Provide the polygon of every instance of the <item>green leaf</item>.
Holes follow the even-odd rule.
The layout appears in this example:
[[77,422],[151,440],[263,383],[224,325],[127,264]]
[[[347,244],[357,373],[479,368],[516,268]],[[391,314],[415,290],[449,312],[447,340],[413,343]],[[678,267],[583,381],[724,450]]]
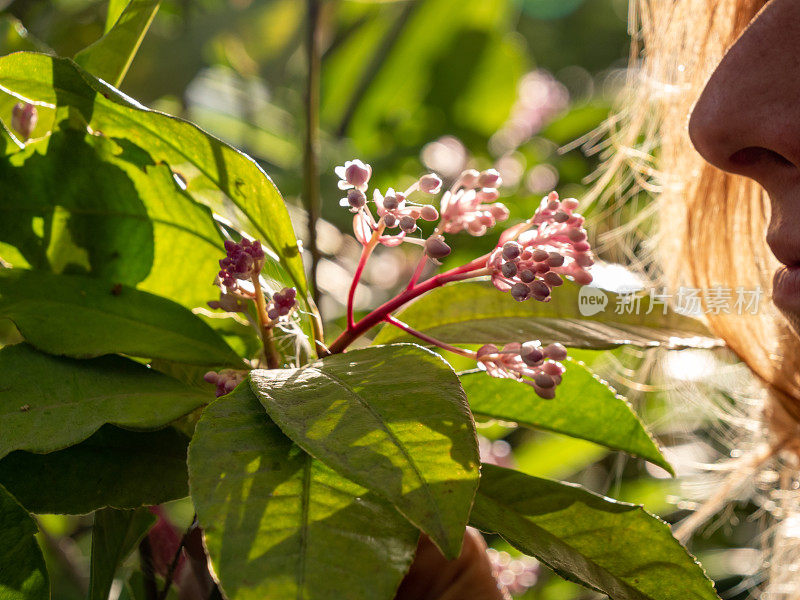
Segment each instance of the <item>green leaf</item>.
[[191,312],[172,301],[124,286],[82,276],[57,275],[45,272],[16,269],[0,269],[0,318],[11,319],[28,342],[39,349],[52,354],[86,358],[116,353],[205,365],[242,365],[241,360],[217,333]]
[[95,512],[92,539],[90,580],[88,600],[107,600],[109,595],[116,571],[125,559],[137,545],[157,519],[148,509],[122,510],[107,508]]
[[[398,318],[420,331],[449,343],[469,344],[518,342],[537,339],[545,343],[557,342],[578,348],[605,349],[625,344],[645,347],[658,346],[673,348],[719,345],[697,319],[669,312],[664,316],[658,308],[649,314],[615,314],[617,295],[606,291],[609,300],[606,310],[592,316],[582,316],[579,311],[579,286],[569,282],[554,291],[552,301],[545,303],[534,301],[517,302],[507,293],[500,292],[488,282],[460,282],[435,289],[398,314]],[[387,324],[375,338],[375,345],[410,339],[406,333]]]
[[79,360],[52,356],[38,352],[26,344],[18,344],[0,349],[0,371],[14,375],[5,379],[0,391],[0,458],[15,450],[45,453],[65,448],[84,440],[106,423],[133,429],[158,429],[200,407],[213,399],[210,389],[205,392],[188,386],[126,358],[110,356],[89,360]]
[[458,378],[447,363],[436,354],[415,345],[405,344],[352,351],[345,354],[333,355],[299,369],[257,370],[250,374],[251,387],[270,416],[288,436],[310,454],[348,478],[389,500],[413,523],[429,535],[447,557],[454,558],[458,556],[479,476],[477,443],[473,422]]
[[44,559],[34,536],[38,529],[28,512],[0,485],[0,599],[5,600],[48,600],[50,596],[48,575],[46,569]]
[[531,387],[511,379],[501,379],[490,377],[483,373],[466,374],[461,377],[461,382],[474,414],[514,422],[527,426],[556,432],[583,439],[648,460],[674,474],[672,469],[643,425],[626,400],[579,363],[569,360],[564,363],[567,370],[553,400],[543,400],[537,396]]
[[575,485],[537,478],[484,463],[480,485],[470,522],[481,531],[498,533],[519,550],[536,557],[563,577],[604,593],[614,600],[717,600],[713,585],[697,562],[672,535],[668,524],[649,514],[640,506],[622,503],[591,493]]
[[204,530],[207,549],[226,596],[231,600],[252,600],[264,598],[391,600],[414,555],[418,533],[392,506],[365,489],[345,479],[311,457],[285,437],[268,416],[245,383],[230,394],[214,402],[205,411],[188,451],[191,495]]
[[129,0],[108,0],[108,4],[105,25],[104,30],[104,34],[111,30],[125,9],[128,4]]
[[[115,87],[119,87],[160,5],[160,0],[131,0],[111,29],[107,31],[103,37],[77,54],[74,59],[78,64],[98,78],[107,82]],[[117,9],[113,6],[109,6],[109,15]]]
[[171,428],[150,432],[128,431],[107,425],[83,442],[67,449],[47,454],[37,454],[21,451],[13,452],[0,461],[0,483],[13,493],[27,509],[39,514],[86,514],[104,507],[130,509],[145,505],[153,505],[188,496],[186,461],[188,437]]
[[218,261],[224,254],[222,237],[209,209],[197,203],[177,184],[170,169],[164,164],[157,164],[145,150],[123,139],[113,139],[74,130],[55,129],[49,137],[28,144],[25,151],[0,164],[0,255],[13,266],[73,274],[84,273],[169,298],[191,309],[203,305],[218,292],[210,283],[219,268]]
[[73,61],[40,54],[22,52],[0,58],[0,70],[3,74],[0,89],[23,100],[70,108],[82,117],[93,130],[111,138],[128,140],[146,151],[156,163],[165,162],[185,184],[187,193],[198,202],[204,204],[239,228],[259,238],[274,250],[302,296],[307,289],[301,256],[288,214],[278,190],[263,170],[249,157],[183,120],[147,109],[81,69]]

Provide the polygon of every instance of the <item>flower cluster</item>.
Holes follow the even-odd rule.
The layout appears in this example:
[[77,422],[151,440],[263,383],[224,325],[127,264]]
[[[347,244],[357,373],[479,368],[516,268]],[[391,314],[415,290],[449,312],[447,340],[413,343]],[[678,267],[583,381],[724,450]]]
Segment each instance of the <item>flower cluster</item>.
[[247,377],[248,373],[244,371],[229,369],[224,369],[218,372],[212,371],[205,373],[204,379],[207,383],[216,384],[216,396],[219,397],[231,392]]
[[31,135],[38,121],[38,113],[36,107],[29,103],[18,103],[13,107],[12,114],[12,127],[22,136],[23,140],[27,140]]
[[499,585],[515,596],[524,594],[527,590],[535,585],[538,580],[540,569],[539,563],[536,559],[522,555],[517,558],[512,558],[508,552],[488,548],[486,552],[490,562],[493,576],[497,579]]
[[514,299],[521,301],[531,298],[548,302],[553,288],[563,284],[563,276],[568,275],[581,285],[589,284],[593,280],[587,269],[593,262],[582,216],[574,212],[578,205],[577,200],[570,198],[560,201],[556,192],[551,192],[543,201],[533,218],[520,226],[512,227],[501,236],[502,245],[497,247],[490,256],[487,264],[492,270],[492,281],[497,289],[510,292]]
[[244,237],[239,244],[227,239],[224,244],[227,256],[219,261],[221,269],[218,274],[222,284],[229,289],[237,289],[237,280],[250,280],[254,277],[258,277],[264,265],[265,255],[263,248],[258,240],[247,241]]
[[276,321],[282,317],[289,315],[296,305],[296,290],[293,288],[283,288],[280,292],[276,292],[273,296],[267,313],[270,320]]
[[565,369],[559,361],[566,360],[567,352],[563,345],[555,343],[542,347],[539,341],[530,341],[523,343],[509,343],[501,349],[492,344],[487,344],[478,349],[476,357],[479,365],[486,370],[489,375],[498,378],[511,378],[531,385],[539,396],[545,399],[555,398],[555,389],[560,382]]
[[499,198],[498,188],[503,183],[499,174],[494,168],[481,172],[470,169],[461,173],[451,189],[444,193],[441,202],[442,221],[441,228],[444,233],[456,233],[464,230],[475,236],[481,236],[498,221],[507,220],[510,211],[502,204],[495,201]]

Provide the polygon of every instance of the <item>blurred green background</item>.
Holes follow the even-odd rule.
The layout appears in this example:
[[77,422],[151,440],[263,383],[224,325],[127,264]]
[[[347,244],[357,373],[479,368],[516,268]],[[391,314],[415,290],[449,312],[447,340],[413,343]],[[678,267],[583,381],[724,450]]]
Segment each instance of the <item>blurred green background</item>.
[[[556,188],[563,197],[580,197],[598,161],[565,146],[597,129],[606,119],[623,80],[628,51],[627,0],[327,0],[322,9],[321,155],[323,220],[317,227],[323,258],[318,275],[330,335],[340,326],[346,292],[361,247],[351,237],[351,214],[340,207],[333,167],[357,156],[372,165],[376,186],[402,189],[426,170],[437,171],[447,182],[466,167],[497,168],[505,180],[504,199],[515,219],[530,216],[542,195]],[[255,157],[275,181],[291,206],[299,236],[305,237],[305,220],[298,197],[302,190],[303,94],[306,72],[304,47],[305,3],[299,0],[166,0],[120,89],[144,104],[190,120]],[[678,484],[656,469],[583,441],[486,422],[480,426],[485,457],[513,463],[523,472],[579,482],[593,490],[643,505],[672,523],[687,514]],[[6,49],[34,47],[70,57],[103,34],[107,2],[86,0],[0,0]],[[647,389],[627,384],[624,376],[660,362],[653,357],[623,348],[610,353],[586,353],[579,357],[608,375],[619,390],[628,393],[645,420],[661,438],[700,461],[712,462],[725,446],[709,433],[700,444],[691,433],[708,430],[710,419],[701,409],[683,409],[681,421],[673,419],[656,371]],[[759,559],[753,547],[758,524],[747,520],[755,507],[744,504],[733,517],[741,522],[735,529],[709,527],[692,543],[725,598],[743,598]],[[41,520],[56,600],[79,599],[87,580],[91,517],[43,516]],[[514,562],[502,540],[490,540],[508,583],[519,583],[520,597],[552,600],[590,598],[597,595],[562,580],[534,564]],[[357,309],[375,306],[408,277],[416,261],[414,247],[378,252],[369,264],[357,296]],[[451,262],[460,263],[494,241],[454,235]],[[175,524],[183,529],[193,513],[187,499],[168,506]],[[684,356],[689,362],[730,360],[692,349],[705,354]],[[19,41],[24,25],[28,41]]]

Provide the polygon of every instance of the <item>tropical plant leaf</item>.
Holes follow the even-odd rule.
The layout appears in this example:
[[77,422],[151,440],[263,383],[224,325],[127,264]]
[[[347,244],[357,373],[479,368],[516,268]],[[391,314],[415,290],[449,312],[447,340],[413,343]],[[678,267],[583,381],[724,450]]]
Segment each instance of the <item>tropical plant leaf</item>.
[[108,356],[90,360],[77,360],[44,354],[23,343],[0,349],[0,370],[14,376],[6,377],[0,389],[0,458],[15,450],[45,453],[66,448],[87,438],[106,423],[133,429],[158,429],[213,400],[212,390],[203,391],[190,387],[128,359],[117,356]]
[[12,320],[26,340],[36,348],[52,354],[86,358],[116,353],[205,365],[241,365],[242,361],[219,335],[189,310],[169,300],[121,285],[83,276],[58,275],[46,272],[17,269],[0,269],[0,317]]
[[116,571],[125,559],[137,545],[156,520],[155,516],[147,509],[121,510],[107,508],[95,512],[92,539],[89,593],[88,600],[107,600],[109,595]]
[[66,449],[46,454],[38,454],[22,451],[13,452],[0,461],[0,483],[13,493],[28,510],[42,514],[86,514],[104,507],[131,509],[146,505],[153,505],[188,496],[186,454],[189,438],[173,428],[149,432],[129,431],[106,425],[85,441]]
[[674,474],[673,470],[644,426],[625,399],[617,394],[604,382],[579,363],[568,359],[565,363],[567,370],[553,400],[544,400],[537,396],[531,387],[515,380],[492,378],[481,372],[462,375],[461,382],[474,414],[518,423],[525,426],[548,430],[583,439],[648,460]]
[[718,600],[713,585],[697,562],[672,535],[668,524],[649,514],[640,506],[622,503],[594,494],[574,485],[533,477],[511,470],[483,464],[480,485],[470,522],[482,531],[498,533],[519,550],[536,557],[563,577],[604,593],[614,600]]
[[389,500],[413,523],[429,535],[447,557],[454,558],[459,554],[472,500],[478,483],[478,453],[474,426],[458,378],[447,363],[436,354],[415,345],[405,344],[358,350],[331,356],[299,369],[257,370],[250,374],[251,387],[269,415],[292,440],[313,456],[348,478]]
[[[535,301],[517,302],[507,293],[499,292],[488,282],[459,282],[433,290],[398,314],[398,318],[420,331],[449,343],[475,344],[482,343],[508,343],[537,339],[544,343],[559,342],[569,346],[593,349],[606,349],[625,344],[645,347],[660,346],[671,348],[712,346],[720,344],[697,319],[670,312],[664,315],[659,308],[647,315],[643,309],[639,314],[616,314],[617,295],[603,291],[609,299],[606,311],[586,317],[579,312],[579,286],[569,282],[555,290],[551,302],[545,303]],[[375,345],[410,339],[407,333],[386,324],[374,340]]]
[[293,444],[265,414],[262,407],[246,383],[210,405],[199,422],[189,450],[190,493],[204,530],[207,549],[227,599],[281,598],[374,600],[391,599],[414,554],[418,533],[390,504],[334,472]]
[[35,522],[28,513],[7,490],[0,486],[0,599],[5,600],[46,600],[50,599],[49,580],[43,556],[34,536],[38,530]]
[[[160,0],[131,0],[110,29],[97,41],[77,54],[74,61],[98,78],[107,82],[115,87],[119,87],[160,5]],[[112,5],[109,9],[109,16],[118,8]]]
[[22,100],[46,106],[72,109],[73,119],[79,114],[92,130],[115,140],[127,140],[146,151],[156,163],[168,164],[193,199],[207,206],[242,230],[258,237],[273,249],[301,294],[307,289],[301,256],[288,214],[278,190],[263,170],[249,157],[183,120],[149,110],[83,70],[70,60],[35,53],[19,52],[0,58],[0,70],[3,74],[0,90]]
[[223,239],[209,209],[193,200],[176,182],[170,169],[163,163],[157,164],[145,150],[124,139],[115,140],[70,129],[56,128],[49,137],[27,143],[26,151],[0,163],[2,190],[0,197],[0,255],[13,266],[73,274],[84,273],[169,298],[191,309],[204,304],[218,292],[211,284],[223,251]]

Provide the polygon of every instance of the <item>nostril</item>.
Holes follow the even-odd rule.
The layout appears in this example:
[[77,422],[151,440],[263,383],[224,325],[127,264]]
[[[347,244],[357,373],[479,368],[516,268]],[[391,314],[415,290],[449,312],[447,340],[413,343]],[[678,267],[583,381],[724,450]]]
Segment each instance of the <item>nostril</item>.
[[729,157],[729,162],[734,168],[738,169],[761,166],[769,166],[794,167],[793,163],[780,154],[766,148],[753,146],[741,149]]

